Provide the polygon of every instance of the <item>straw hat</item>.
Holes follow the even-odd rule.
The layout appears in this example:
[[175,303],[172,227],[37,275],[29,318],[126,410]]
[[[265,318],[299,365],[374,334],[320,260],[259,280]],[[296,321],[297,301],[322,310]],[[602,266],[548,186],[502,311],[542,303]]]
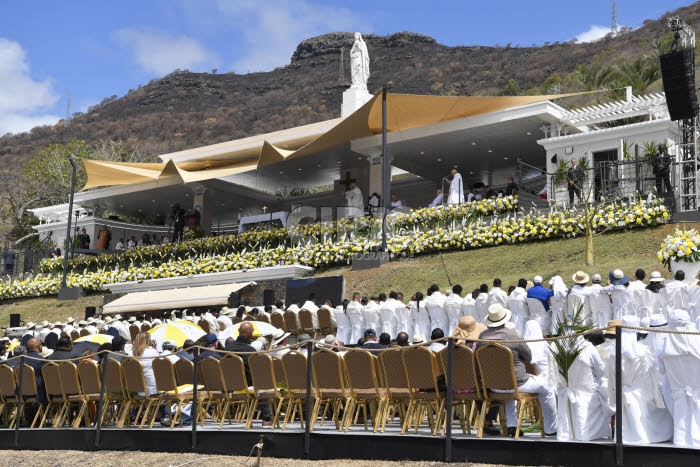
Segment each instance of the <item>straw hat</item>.
[[473,316],[465,316],[460,318],[458,325],[455,329],[453,335],[455,338],[466,341],[472,341],[478,338],[481,333],[488,328],[482,323],[477,323]]
[[274,346],[278,345],[280,343],[285,339],[291,335],[292,334],[288,332],[284,332],[282,329],[276,328],[272,334],[272,338],[271,345]]
[[498,303],[494,303],[488,307],[488,315],[485,320],[485,325],[488,327],[497,327],[502,325],[511,320],[512,312]]
[[424,340],[422,335],[418,334],[417,334],[415,335],[414,335],[410,344],[411,345],[418,345],[423,344]]
[[73,317],[68,317],[66,320],[66,324],[70,324],[74,322],[75,321]]
[[135,316],[131,316],[127,321],[130,323],[132,323],[136,322],[136,318]]
[[572,279],[576,284],[585,285],[589,282],[589,277],[585,272],[581,271],[577,271],[572,277]]
[[653,271],[650,276],[649,281],[650,282],[662,282],[665,280],[664,279],[659,271]]
[[26,323],[26,328],[29,330],[31,330],[36,327],[36,324],[30,321],[31,322]]
[[622,321],[620,320],[609,320],[607,324],[607,326],[604,332],[604,335],[610,335],[615,336],[616,334],[616,326],[621,325],[622,325]]
[[105,324],[108,324],[112,322],[113,320],[114,319],[110,316],[107,316],[104,320]]

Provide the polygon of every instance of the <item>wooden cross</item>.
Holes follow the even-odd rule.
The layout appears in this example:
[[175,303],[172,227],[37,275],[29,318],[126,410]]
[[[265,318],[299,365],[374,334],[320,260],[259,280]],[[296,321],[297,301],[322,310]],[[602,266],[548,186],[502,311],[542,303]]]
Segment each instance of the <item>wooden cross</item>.
[[345,185],[346,189],[348,189],[351,183],[356,181],[350,177],[350,171],[347,171],[346,174],[345,179],[339,181],[339,184],[344,185]]

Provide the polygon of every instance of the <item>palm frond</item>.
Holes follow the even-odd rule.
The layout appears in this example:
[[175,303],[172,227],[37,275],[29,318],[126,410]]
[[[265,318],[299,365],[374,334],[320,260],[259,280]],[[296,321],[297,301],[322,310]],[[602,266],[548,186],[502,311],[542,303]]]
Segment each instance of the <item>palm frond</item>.
[[555,326],[556,336],[567,336],[553,341],[553,348],[550,348],[552,352],[560,373],[568,385],[568,380],[569,370],[576,359],[580,354],[582,350],[581,342],[579,339],[579,335],[594,328],[594,326],[590,320],[583,315],[584,304],[580,304],[573,315],[562,318],[557,317]]

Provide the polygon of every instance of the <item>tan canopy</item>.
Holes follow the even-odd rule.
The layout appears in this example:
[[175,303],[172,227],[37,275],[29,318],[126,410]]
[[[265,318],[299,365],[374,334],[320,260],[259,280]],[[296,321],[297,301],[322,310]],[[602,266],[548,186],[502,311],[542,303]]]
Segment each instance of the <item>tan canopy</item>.
[[[361,108],[323,134],[310,140],[297,136],[290,130],[273,133],[278,141],[276,145],[259,138],[250,138],[250,143],[243,148],[209,160],[177,163],[170,161],[166,163],[133,163],[87,160],[83,161],[88,177],[84,190],[101,186],[126,185],[176,176],[183,184],[228,176],[248,171],[288,159],[294,159],[346,144],[356,139],[380,134],[382,129],[382,112],[381,93],[378,93]],[[487,113],[553,99],[552,95],[540,96],[429,96],[421,95],[387,94],[387,132],[394,132]],[[557,94],[556,98],[569,97],[585,93]],[[281,145],[296,147],[298,149],[282,149]]]
[[206,306],[227,305],[230,293],[238,291],[252,283],[250,282],[239,283],[163,290],[141,292],[131,292],[122,297],[103,306],[103,313],[108,314],[151,311],[158,310],[168,310]]

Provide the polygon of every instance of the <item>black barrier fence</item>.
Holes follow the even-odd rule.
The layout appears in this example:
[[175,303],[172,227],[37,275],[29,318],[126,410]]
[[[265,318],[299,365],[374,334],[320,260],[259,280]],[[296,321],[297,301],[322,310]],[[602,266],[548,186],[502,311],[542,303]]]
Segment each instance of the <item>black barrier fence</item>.
[[[693,404],[675,393],[700,390],[688,365],[700,363],[700,335],[693,326],[673,330],[618,325],[564,336],[525,340],[511,338],[481,340],[468,334],[404,347],[382,348],[378,342],[359,349],[310,340],[263,351],[216,351],[211,348],[194,347],[172,354],[159,354],[153,341],[135,339],[133,358],[122,353],[83,351],[83,356],[69,360],[42,360],[27,354],[12,358],[0,364],[0,415],[4,424],[13,431],[15,447],[20,447],[27,430],[81,428],[95,431],[94,448],[99,450],[113,431],[132,426],[168,430],[191,425],[190,450],[194,451],[213,430],[241,431],[266,427],[303,433],[305,457],[312,457],[310,438],[313,431],[334,430],[355,435],[367,432],[408,436],[429,434],[444,441],[444,450],[436,459],[452,462],[452,443],[456,438],[503,436],[539,438],[557,435],[557,439],[614,443],[617,464],[623,464],[626,444],[673,442],[691,446],[698,435],[685,430],[683,417],[692,417]],[[226,343],[231,350],[249,350],[250,340],[242,338]],[[572,364],[562,371],[562,348],[569,352]],[[595,347],[593,343],[602,338],[606,340]]]

